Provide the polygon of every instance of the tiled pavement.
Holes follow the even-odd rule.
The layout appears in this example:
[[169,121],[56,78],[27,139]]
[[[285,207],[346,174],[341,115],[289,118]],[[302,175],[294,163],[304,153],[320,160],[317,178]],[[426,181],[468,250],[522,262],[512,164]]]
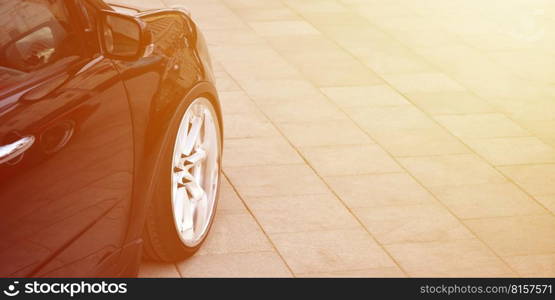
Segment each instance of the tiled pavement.
[[[224,277],[387,276],[555,276],[555,2],[546,0],[208,0],[164,0],[165,5],[186,4],[205,32],[213,58],[224,112],[226,135],[223,191],[214,228],[202,250],[192,258],[173,266],[144,262],[140,276]],[[145,4],[160,5],[159,1],[145,0]]]

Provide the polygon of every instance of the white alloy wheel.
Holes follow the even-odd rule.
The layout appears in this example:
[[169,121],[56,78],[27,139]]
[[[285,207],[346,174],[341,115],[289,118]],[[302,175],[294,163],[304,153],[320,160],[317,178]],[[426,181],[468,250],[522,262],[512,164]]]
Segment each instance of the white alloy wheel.
[[195,247],[204,240],[214,216],[220,179],[221,136],[217,115],[211,102],[204,98],[197,98],[188,108],[183,116],[179,126],[174,147],[171,174],[171,201],[175,227],[182,242],[188,247]]

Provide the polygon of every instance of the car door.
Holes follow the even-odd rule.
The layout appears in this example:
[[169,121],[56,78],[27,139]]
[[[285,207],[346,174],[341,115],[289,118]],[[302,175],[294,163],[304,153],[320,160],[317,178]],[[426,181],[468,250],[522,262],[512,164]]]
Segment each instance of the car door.
[[2,0],[0,4],[0,95],[0,225],[0,277],[58,274],[64,276],[94,276],[103,261],[115,255],[121,246],[127,227],[128,208],[131,200],[133,167],[133,140],[129,107],[126,91],[112,62],[99,54],[94,25],[90,19],[84,19],[80,8],[75,1],[55,0]]

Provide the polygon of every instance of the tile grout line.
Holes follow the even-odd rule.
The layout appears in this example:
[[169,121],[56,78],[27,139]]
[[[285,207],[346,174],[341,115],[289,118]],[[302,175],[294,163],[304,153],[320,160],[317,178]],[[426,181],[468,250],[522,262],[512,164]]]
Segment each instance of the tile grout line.
[[[302,153],[289,141],[274,122],[267,116],[265,112],[261,111],[276,128],[280,133],[298,153],[309,167],[322,181],[327,187],[349,212],[357,222],[380,247],[405,275],[410,277],[408,273],[382,243],[375,238],[368,229],[350,208],[345,203],[341,197],[335,192],[327,182],[312,166],[306,159]],[[311,81],[306,79],[306,77],[300,72],[300,76],[304,79],[331,103],[343,113],[358,128],[363,132],[394,160],[409,175],[425,189],[438,202],[445,207],[445,205],[439,201],[435,195],[431,193],[428,189],[399,163],[389,152],[385,150],[381,144],[376,142],[365,130],[360,127],[358,123],[351,118],[349,114],[331,100]],[[271,45],[265,45],[272,49],[290,65],[298,71],[298,68],[290,63],[286,58],[282,56],[280,52],[275,50]],[[499,257],[485,242],[480,239],[471,231],[467,228],[476,238],[478,240],[499,258]],[[501,260],[513,273],[517,274],[505,261]],[[383,80],[384,83],[391,87],[389,83],[383,79],[378,73],[374,74]],[[298,15],[299,15],[295,10],[284,4],[284,6],[289,8],[293,12]],[[464,223],[455,216],[455,217],[463,226],[467,227]],[[342,47],[338,47],[345,51],[352,56],[351,53]],[[246,95],[250,98],[250,96],[247,91],[244,91]],[[257,103],[251,99],[258,108],[258,103]],[[299,17],[309,23],[302,16]],[[331,41],[337,45],[337,43],[333,40]],[[414,105],[410,100],[409,102],[414,106]],[[266,41],[267,44],[266,38],[262,39]],[[239,84],[242,89],[243,87]],[[360,62],[357,58],[356,60]],[[451,214],[454,214],[450,211]]]
[[249,214],[254,220],[276,253],[284,264],[292,276],[296,277],[292,269],[278,249],[269,235],[263,227],[250,208],[244,199],[235,186],[229,178],[222,168],[222,174],[229,183],[233,191],[236,195],[241,201],[245,207]]
[[[442,124],[437,121],[433,114],[427,112],[411,100],[409,96],[397,89],[380,75],[376,73],[386,84],[401,95],[415,107],[435,123],[448,132],[452,136],[468,148],[473,154],[477,156],[501,175],[517,187],[538,205],[544,209],[549,214],[555,217],[555,212],[553,212],[537,199],[522,186],[504,173],[497,167],[525,165],[537,165],[541,164],[545,165],[545,163],[500,165],[495,165],[488,160],[483,156],[475,151],[463,138],[456,135],[450,130]],[[458,84],[465,88],[465,91],[498,109],[498,105],[493,104],[474,92],[465,85],[454,79],[448,74],[441,67],[436,64],[431,62],[421,55],[415,52],[401,40],[385,31],[366,17],[362,16],[368,23],[380,31],[401,44],[409,51],[417,56],[422,58],[428,65],[441,71],[441,73]],[[513,122],[526,132],[529,134],[526,136],[515,136],[515,138],[537,138],[544,144],[551,147],[539,137],[535,135],[529,130],[516,121],[508,115],[501,111],[495,111],[497,112],[483,113],[486,114],[497,114],[505,116],[508,119]],[[361,61],[347,49],[338,44],[334,40],[330,38],[337,46],[349,53],[359,62]],[[480,52],[480,51],[461,38],[463,44]],[[508,138],[510,137],[495,137],[493,138],[482,138],[485,139]],[[487,59],[496,65],[499,65],[490,59],[488,56]],[[426,17],[416,12],[414,13],[421,17]],[[454,34],[460,38],[459,34]],[[360,15],[356,12],[353,13]]]
[[[491,163],[484,157],[478,153],[460,137],[454,134],[447,128],[440,123],[434,118],[434,114],[429,113],[412,101],[409,96],[397,89],[380,75],[376,73],[386,84],[401,95],[415,107],[435,123],[448,132],[452,136],[468,148],[468,149],[500,174],[517,187],[538,205],[544,209],[549,214],[555,217],[555,212],[553,212],[538,200],[521,185],[514,181],[499,169],[498,166]],[[441,73],[458,84],[465,88],[465,91],[497,109],[498,105],[492,103],[483,97],[477,94],[465,85],[454,79],[450,75],[445,72],[443,68],[432,62],[414,51],[411,47],[406,45],[403,41],[391,34],[370,20],[366,16],[362,15],[367,23],[394,40],[400,43],[405,48],[413,54],[421,58],[430,66],[441,71]],[[508,115],[501,111],[496,111],[483,114],[499,114],[504,116],[508,119],[516,124],[528,134],[527,136],[517,136],[521,138],[537,138],[544,144],[553,148],[552,146],[544,142],[543,139],[531,133],[531,131]],[[349,54],[358,61],[363,64],[360,60],[347,49],[338,44],[335,40],[328,37],[334,43]],[[469,44],[456,33],[453,33],[462,40],[462,44],[474,49],[481,53],[483,52]],[[361,15],[349,7],[347,9],[357,15]],[[486,56],[487,59],[497,66],[499,65]],[[426,17],[415,11],[414,12],[417,16]],[[512,164],[515,165],[539,165],[538,164]],[[442,30],[445,28],[439,25]],[[411,72],[406,74],[413,74]]]
[[[433,117],[434,115],[427,112],[414,103],[408,96],[390,85],[388,81],[384,79],[387,84],[405,98],[430,119],[434,121],[438,125],[448,132],[456,139],[471,150],[474,154],[495,170],[509,182],[515,185],[519,190],[525,194],[534,202],[545,210],[547,214],[555,215],[552,211],[539,201],[530,193],[519,184],[509,177],[495,165],[491,163],[484,157],[478,153],[460,137],[454,134],[447,128],[440,123]],[[443,68],[434,63],[432,63],[427,59],[421,55],[415,52],[401,40],[385,31],[363,15],[367,22],[379,30],[404,46],[407,50],[420,57],[428,64],[434,68],[438,69],[447,77],[465,88],[466,91],[495,108],[498,109],[498,105],[493,104],[474,92],[473,90],[468,88],[467,86],[452,78],[449,74],[445,73]],[[499,114],[504,116],[527,132],[528,136],[517,136],[521,138],[536,138],[540,140],[545,144],[541,138],[533,134],[526,128],[502,111],[496,111],[485,114]],[[505,260],[501,255],[498,255],[507,266],[517,274],[518,274]],[[470,45],[463,39],[461,39],[463,44],[475,49],[481,53],[481,51]],[[466,225],[463,220],[453,213],[454,216]],[[489,248],[490,248],[489,244],[484,241],[481,241]],[[423,17],[422,15],[416,12],[416,15]],[[491,61],[491,57],[485,57],[490,61]],[[536,165],[534,164],[521,164],[524,165]],[[497,254],[498,253],[491,248],[492,251]],[[456,37],[460,35],[455,33]],[[496,66],[498,64],[492,61]],[[350,53],[348,49],[345,50]],[[473,233],[475,232],[469,229]],[[434,193],[430,191],[435,196]]]
[[[457,137],[462,143],[468,147],[499,173],[501,174],[517,187],[537,204],[553,216],[555,216],[555,211],[552,211],[546,206],[542,202],[538,201],[534,195],[526,190],[522,185],[516,182],[499,169],[499,167],[510,166],[542,165],[547,164],[545,163],[498,165],[495,165],[476,152],[466,143],[462,139]],[[504,116],[508,119],[513,122],[530,135],[526,136],[518,136],[521,138],[535,138],[547,146],[555,149],[553,146],[545,142],[543,137],[537,136],[528,128],[513,118],[510,114],[506,114],[501,107],[500,111],[494,112],[491,114],[500,114]],[[445,75],[456,82],[469,91],[470,94],[482,100],[486,103],[497,109],[500,109],[498,105],[489,101],[480,95],[479,95],[465,85],[452,78],[446,72]],[[456,33],[452,33],[461,40],[462,44],[482,54],[482,50],[469,43],[466,39],[462,38],[460,34]],[[486,59],[495,65],[503,69],[507,69],[493,60],[488,54],[487,53],[483,53]],[[422,56],[413,51],[400,40],[395,37],[391,37],[393,38],[401,43],[410,51],[419,56],[422,57]],[[423,59],[429,64],[445,72],[442,68],[423,57]],[[417,12],[415,12],[419,16],[426,17]],[[488,139],[504,138],[506,137],[496,137]],[[441,30],[446,29],[440,24]],[[412,103],[407,96],[403,95]],[[484,16],[482,12],[479,13]],[[384,31],[380,29],[380,31]],[[511,75],[515,75],[511,73]]]
[[[224,167],[222,164],[222,174],[226,179],[229,183],[233,191],[240,200],[245,208],[254,220],[266,238],[289,272],[293,277],[297,277],[281,253],[277,248],[273,241],[265,230],[262,226],[259,221],[253,213],[241,194],[239,192],[236,186],[232,182],[232,181],[227,175],[224,169]],[[221,64],[221,68],[233,83],[237,86],[238,90],[230,91],[228,92],[239,92],[245,95],[252,102],[253,102],[259,112],[263,115],[274,128],[275,126],[261,111],[258,106],[250,97],[243,88],[232,75],[228,72],[223,64]],[[226,7],[234,14],[233,10],[226,5],[218,1],[222,6]],[[300,164],[285,164],[288,165],[303,165],[299,163]],[[255,167],[254,165],[249,167]]]
[[174,263],[172,264],[174,268],[177,272],[179,274],[180,278],[186,278],[180,270],[177,265],[177,263]]
[[[390,155],[393,160],[403,169],[427,191],[433,196],[435,200],[439,203],[470,232],[502,262],[507,267],[515,274],[518,275],[520,274],[515,270],[495,251],[472,230],[455,214],[430,190],[396,159],[390,152],[383,148],[381,143],[376,142],[382,149],[384,151]],[[423,110],[414,104],[408,97],[393,86],[379,74],[374,72],[385,84],[400,94],[412,104],[416,108],[421,111]],[[363,63],[347,49],[338,44],[334,39],[329,38],[326,34],[321,34],[331,41],[341,49],[345,51],[352,57],[361,63]],[[371,135],[369,135],[367,131],[361,128],[357,122],[353,120],[349,114],[339,107],[353,122],[371,138],[374,140]],[[384,31],[374,24],[364,16],[361,16],[367,21],[369,25],[372,25],[382,32]],[[286,4],[284,5],[299,15],[298,12]],[[312,23],[300,15],[303,20],[312,25]],[[435,119],[431,118],[425,111],[424,113],[436,123]],[[503,173],[496,169],[497,172],[506,177]],[[370,70],[372,69],[364,64],[362,64]],[[433,68],[435,66],[427,61]],[[446,130],[441,124],[437,124]],[[466,146],[469,147],[466,143],[462,143]],[[351,7],[347,9],[351,12]],[[400,40],[399,42],[406,47]],[[389,33],[383,32],[389,36]],[[392,37],[393,39],[398,41],[396,38]],[[449,133],[453,134],[448,130]],[[458,139],[455,135],[454,137]],[[355,14],[359,14],[355,12]],[[328,96],[324,94],[324,96]]]
[[[281,135],[305,162],[306,166],[310,168],[314,173],[322,182],[327,188],[342,204],[352,216],[355,220],[369,236],[382,250],[407,277],[410,277],[407,271],[402,267],[400,263],[396,261],[394,257],[385,248],[369,231],[359,218],[354,213],[344,202],[331,187],[306,159],[302,153],[297,149],[272,120],[265,112],[260,109],[258,103],[252,100],[251,96],[249,95],[247,91],[244,91],[251,101],[259,108],[261,112],[272,124]],[[273,50],[281,57],[291,66],[297,70],[297,66],[294,66],[277,51],[267,44],[267,41],[264,37],[265,44],[263,45]],[[224,3],[225,6],[228,7],[235,15],[235,11]],[[300,73],[301,78],[306,79],[304,75]],[[312,81],[306,80],[312,85],[313,85]],[[321,95],[321,91],[317,88],[316,89]],[[244,23],[246,23],[243,19],[239,17]],[[241,84],[238,85],[242,88],[244,87]],[[327,96],[326,99],[330,102],[331,102]],[[248,22],[246,25],[249,27]],[[372,141],[374,140],[370,137]]]
[[[266,233],[262,227],[258,222],[258,221],[254,215],[249,209],[247,204],[245,202],[245,200],[244,200],[236,189],[235,185],[232,184],[230,184],[232,188],[237,195],[237,196],[241,198],[241,200],[245,206],[249,211],[249,212],[252,216],[257,222],[258,224],[272,244],[274,244],[273,243]],[[246,95],[250,100],[254,102],[251,98],[246,91],[244,91],[243,87],[236,82],[235,78],[225,71],[229,76],[232,81],[233,79],[233,82],[237,84],[237,85]],[[366,135],[370,136],[367,132],[358,126],[358,123],[351,119],[349,115],[347,113],[347,115],[351,121],[355,123]],[[274,127],[278,127],[272,120],[268,118],[266,114],[262,112],[268,120]],[[500,171],[494,166],[491,166],[495,169],[504,177],[507,178],[504,173]],[[287,263],[283,258],[279,252],[279,251],[276,250],[286,265],[287,267]],[[293,144],[289,143],[293,148],[295,150],[298,152],[299,152],[297,148]],[[523,189],[521,186],[515,183],[511,181],[513,180],[509,180],[507,181],[511,182],[520,188]],[[288,140],[283,134],[280,130],[280,133],[284,139]],[[346,52],[350,54],[350,51],[347,50],[342,47],[340,48],[346,51]],[[319,176],[324,182],[325,183],[326,183],[325,179]],[[224,174],[224,175],[228,180],[231,183],[231,182],[228,177]],[[400,94],[402,95],[406,98],[408,98],[408,97],[401,93]],[[479,156],[478,154],[473,151],[472,151],[475,155]],[[434,194],[429,191],[428,192],[430,193],[436,198]],[[280,51],[275,51],[280,55],[281,57],[281,53],[278,52]],[[383,80],[387,83],[386,84],[390,86],[390,85],[387,81]],[[235,13],[235,11],[231,8],[229,9]],[[293,13],[297,13],[296,11],[292,9]],[[308,165],[312,170],[312,167],[309,163]],[[328,189],[329,187],[333,193],[334,192],[333,189],[331,189],[328,185]],[[314,169],[313,171],[318,175],[319,175]],[[529,196],[533,199],[535,199],[535,197],[531,196]],[[364,65],[366,68],[370,68],[368,66]],[[332,39],[329,40],[331,40],[335,43],[336,42]],[[291,64],[287,59],[286,61],[290,64]],[[418,180],[417,182],[421,185],[422,185]],[[256,105],[258,109],[258,107],[257,103],[254,104]],[[390,154],[394,159],[396,158]],[[318,90],[321,90],[319,89],[321,88],[317,87]],[[531,136],[536,137],[535,135],[531,135]],[[179,271],[179,269],[178,268],[178,272],[182,275]],[[290,270],[293,275],[295,274]],[[165,1],[163,0],[161,1],[165,3]],[[270,46],[268,47],[272,48],[274,47]],[[482,160],[484,160],[483,156],[482,158],[481,156]],[[408,174],[411,174],[412,177],[412,175],[409,171]],[[485,242],[483,241],[481,242],[485,244]],[[412,101],[409,100],[413,105]],[[244,21],[241,17],[240,19]],[[305,20],[305,18],[301,18],[304,20]],[[365,16],[364,19],[367,19]],[[381,77],[380,75],[376,74],[377,75]],[[518,122],[516,123],[520,125]],[[306,163],[307,163],[306,159],[305,162]],[[486,163],[488,163],[486,159]],[[525,192],[527,195],[529,194]],[[551,210],[547,210],[548,212]],[[477,239],[481,241],[479,238]],[[417,107],[419,106],[414,105]],[[337,197],[340,199],[342,198]],[[441,202],[440,200],[437,201]],[[489,249],[492,251],[494,250]],[[228,6],[225,4],[224,4],[224,5]],[[327,35],[326,38],[328,38]],[[358,58],[357,61],[359,61]],[[295,66],[294,66],[295,68],[297,67]],[[324,95],[324,96],[328,97],[325,95]],[[482,99],[481,96],[480,99]],[[448,131],[449,133],[451,132],[449,131]],[[464,143],[465,145],[467,144],[465,143]],[[302,156],[301,156],[301,157],[305,158]],[[463,223],[462,220],[461,223]],[[343,110],[342,111],[345,113]],[[348,176],[350,175],[345,175]]]
[[[482,242],[487,248],[498,256],[505,264],[508,267],[512,270],[512,268],[494,251],[490,248],[488,244],[486,243],[481,239],[477,236],[475,237]],[[438,200],[434,193],[433,193],[430,191],[425,187],[424,188],[432,195],[437,199],[435,200],[444,205],[445,206],[440,200]],[[347,116],[349,116],[349,119],[355,123],[360,129],[368,135],[368,133],[357,125],[359,124],[350,118],[350,117],[347,113]],[[456,218],[466,227],[466,223],[465,225],[464,222],[455,215],[446,207],[454,216]],[[397,89],[393,88],[389,83],[389,82],[385,80],[384,81],[382,77],[383,82],[398,92]],[[351,52],[345,49],[340,45],[339,44],[340,49],[342,49],[352,56]],[[507,178],[505,175],[494,167],[494,169],[496,169],[499,174],[506,178]],[[508,181],[512,183],[521,188],[520,185],[519,185],[515,183],[509,178],[509,180]],[[420,109],[419,106],[414,105],[414,103],[413,102],[409,100],[410,103],[414,106]],[[484,158],[479,156],[478,154],[473,151],[472,152],[483,160],[484,160]],[[373,24],[365,17],[364,18],[369,24]],[[533,199],[535,200],[535,197],[531,196],[528,193],[524,192],[528,195]],[[270,118],[268,118],[273,125],[277,127]],[[434,118],[432,118],[426,113],[425,113],[430,119],[434,120]],[[291,63],[286,59],[282,56],[285,60],[287,62],[291,65]],[[451,132],[442,126],[440,125],[443,128],[448,132],[451,133]],[[356,57],[353,56],[356,60],[360,62],[360,60]],[[403,95],[406,99],[407,98],[404,94],[399,92],[399,94]],[[278,51],[275,52],[281,56],[281,53]],[[416,181],[420,183],[419,184],[423,186],[423,184],[418,180]],[[331,39],[331,41],[332,41],[336,44],[335,40]],[[295,150],[297,150],[297,148],[292,145]],[[413,176],[412,173],[408,172],[407,173],[412,175],[410,176]],[[406,47],[406,45],[403,45],[405,44],[401,42],[402,45]],[[462,143],[468,147],[468,144],[467,146],[465,142]],[[469,231],[475,234],[474,232],[469,229]],[[514,272],[514,270],[512,271],[516,274],[518,274],[518,272]],[[296,13],[296,12],[293,8],[292,11]],[[381,77],[380,75],[376,73],[377,76]],[[306,21],[306,19],[302,17],[301,18]],[[369,67],[365,65],[364,65],[367,69]],[[244,92],[250,97],[246,91]],[[398,40],[399,39],[393,38],[394,40]],[[325,37],[329,39],[326,34]],[[312,84],[314,84],[310,81],[307,82],[309,82]],[[297,69],[298,69],[295,65],[294,67]],[[243,87],[239,84],[239,85],[241,88]],[[325,182],[326,182],[323,178],[322,180]],[[270,46],[268,46],[271,48],[274,48]],[[327,98],[327,97],[325,94],[324,96]],[[483,100],[480,96],[479,98]],[[393,157],[395,157],[391,155],[392,154],[389,154]],[[430,66],[434,66],[433,64]],[[259,104],[257,103],[255,102],[255,104]],[[543,205],[539,204],[543,207]],[[471,150],[472,148],[469,147]],[[307,165],[311,166],[310,164]],[[233,9],[230,10],[233,11]],[[388,34],[387,34],[388,36],[390,35]],[[319,87],[318,90],[320,90]],[[316,174],[320,175],[317,173],[316,173]],[[414,178],[415,180],[417,179],[415,178]],[[547,210],[548,212],[550,211],[548,210]],[[233,78],[232,75],[231,77]],[[342,111],[345,113],[343,110]],[[535,135],[530,135],[533,136]],[[396,158],[395,160],[397,161]],[[339,196],[338,198],[340,199]],[[242,19],[241,17],[240,19]],[[380,28],[379,30],[381,30]],[[420,56],[419,54],[418,56]],[[303,75],[302,77],[304,77]],[[504,113],[503,115],[505,115]],[[378,144],[377,142],[376,144]],[[429,65],[429,62],[428,63]],[[301,74],[302,76],[302,73]],[[251,100],[252,102],[252,99]],[[265,116],[265,113],[264,114]],[[267,115],[266,116],[267,118]],[[282,134],[283,136],[283,133]],[[487,164],[487,161],[486,162]],[[537,203],[537,200],[536,201]]]

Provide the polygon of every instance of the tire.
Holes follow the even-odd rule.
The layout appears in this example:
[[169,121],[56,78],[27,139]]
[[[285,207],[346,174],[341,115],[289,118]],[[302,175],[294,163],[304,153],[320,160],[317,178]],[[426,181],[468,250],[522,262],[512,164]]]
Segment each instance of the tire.
[[[163,148],[161,166],[156,175],[157,181],[154,196],[148,207],[144,233],[144,250],[146,257],[157,261],[170,262],[179,261],[191,256],[201,247],[212,225],[218,202],[221,179],[222,137],[221,121],[214,102],[206,98],[201,97],[194,100],[185,108],[171,125],[170,142]],[[198,129],[200,125],[194,125],[201,122],[202,126]]]

